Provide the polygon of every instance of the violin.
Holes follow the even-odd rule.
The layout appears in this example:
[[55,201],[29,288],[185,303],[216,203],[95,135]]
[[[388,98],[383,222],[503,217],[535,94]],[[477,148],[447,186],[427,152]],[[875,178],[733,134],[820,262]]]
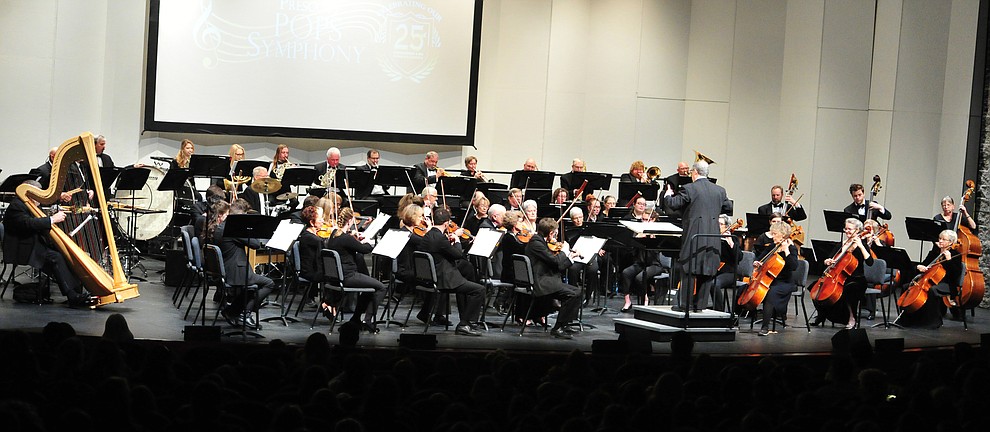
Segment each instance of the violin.
[[562,251],[562,243],[557,241],[553,241],[555,242],[550,242],[548,243],[548,247],[552,254],[556,255],[557,254]]
[[[459,236],[461,240],[471,241],[475,238],[468,229],[464,228],[461,235]],[[459,228],[455,221],[450,221],[447,230],[447,234],[454,234]]]
[[[730,225],[724,230],[719,233],[723,235],[734,231],[739,228],[743,225],[743,219],[739,218],[737,221]],[[724,267],[725,263],[724,261],[720,261],[718,266],[717,271],[719,271]]]
[[[783,242],[776,244],[764,259],[760,267],[754,270],[748,287],[739,297],[737,304],[751,310],[755,310],[763,301],[769,291],[770,286],[783,269],[785,265],[784,258],[777,253]],[[788,238],[793,241],[797,236],[798,232],[791,232]]]
[[853,240],[858,237],[864,238],[872,234],[870,229],[866,229],[854,236],[850,236],[843,244],[839,252],[832,258],[833,262],[823,273],[810,290],[813,302],[820,303],[827,305],[833,305],[838,301],[842,294],[844,283],[855,270],[858,266],[858,261],[851,252]]
[[412,230],[414,234],[420,237],[424,236],[430,228],[429,227],[425,219],[422,219],[419,225],[413,227]]
[[527,228],[524,227],[515,235],[517,240],[521,243],[528,243],[533,237],[534,233]]

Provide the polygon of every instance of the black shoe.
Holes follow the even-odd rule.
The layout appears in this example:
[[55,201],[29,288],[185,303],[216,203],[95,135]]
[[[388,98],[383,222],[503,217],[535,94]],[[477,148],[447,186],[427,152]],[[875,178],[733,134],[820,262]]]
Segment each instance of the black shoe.
[[473,330],[469,325],[461,325],[456,327],[455,334],[459,335],[472,336],[481,336],[482,334],[481,332]]
[[254,313],[250,312],[246,312],[239,317],[245,327],[252,330],[260,330],[261,327],[256,320],[254,316]]
[[765,328],[764,328],[759,331],[758,336],[768,336],[769,334],[769,330]]
[[371,334],[377,334],[381,331],[380,330],[375,324],[371,323],[362,323],[362,329],[366,331]]
[[416,318],[428,326],[430,325],[430,322],[428,313],[424,311],[422,311],[416,315]]
[[232,326],[239,327],[242,325],[239,321],[240,316],[230,312],[225,309],[221,309],[220,313],[221,317],[223,317],[226,322]]
[[86,295],[80,295],[68,301],[69,307],[80,309],[95,309],[97,302],[97,298],[92,296]]
[[871,321],[875,319],[875,315],[874,314],[870,314],[865,318],[870,321]]
[[579,333],[580,333],[580,330],[578,329],[573,328],[573,327],[566,326],[561,328],[562,331],[567,334],[572,335]]
[[434,325],[441,326],[448,326],[453,324],[445,317],[441,315],[438,315],[433,318],[432,324]]
[[550,331],[551,335],[556,338],[561,339],[573,339],[573,337],[569,334],[559,328],[555,328]]
[[686,309],[678,305],[675,305],[671,307],[671,310],[675,312],[684,312],[685,310]]

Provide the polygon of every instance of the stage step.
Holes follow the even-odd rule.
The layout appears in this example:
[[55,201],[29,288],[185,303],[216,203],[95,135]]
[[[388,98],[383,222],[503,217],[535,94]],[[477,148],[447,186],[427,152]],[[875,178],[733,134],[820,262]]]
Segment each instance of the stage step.
[[669,342],[672,335],[680,331],[685,331],[691,334],[695,341],[734,341],[736,333],[731,315],[727,313],[713,310],[704,310],[700,312],[691,312],[687,321],[683,320],[686,313],[673,311],[670,306],[633,306],[633,318],[617,318],[614,322],[616,332],[630,337],[648,337],[651,341],[664,342]]

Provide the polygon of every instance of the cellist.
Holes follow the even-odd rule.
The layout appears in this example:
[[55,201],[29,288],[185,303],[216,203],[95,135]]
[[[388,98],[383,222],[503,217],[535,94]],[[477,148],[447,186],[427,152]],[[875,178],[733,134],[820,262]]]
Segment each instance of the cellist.
[[[917,269],[922,275],[938,265],[944,269],[945,273],[940,282],[928,288],[928,296],[923,306],[914,313],[905,313],[897,319],[897,323],[903,326],[920,327],[935,329],[941,327],[944,306],[941,297],[948,296],[957,296],[959,287],[957,286],[962,270],[962,264],[961,255],[952,251],[957,239],[957,233],[951,230],[945,230],[940,232],[938,240],[921,264],[917,265]],[[933,264],[936,260],[941,261],[937,264]]]
[[[846,218],[843,231],[845,238],[843,244],[848,248],[848,252],[853,258],[855,267],[843,283],[841,296],[835,304],[827,305],[821,302],[815,303],[818,315],[813,325],[821,325],[827,319],[839,323],[845,323],[848,330],[856,327],[856,316],[853,310],[863,298],[866,287],[863,264],[873,265],[873,258],[869,250],[869,246],[862,241],[861,236],[864,226],[862,222],[856,218]],[[823,261],[826,266],[831,266],[837,259],[829,258]],[[832,256],[838,256],[841,249]]]
[[[770,325],[774,318],[786,316],[787,305],[795,287],[791,275],[798,265],[798,250],[790,238],[791,226],[779,221],[772,224],[768,232],[776,247],[776,254],[784,263],[783,267],[771,283],[762,303],[763,313],[763,319],[759,336],[766,336],[770,334]],[[754,269],[760,269],[764,261],[775,258],[771,257],[762,257],[760,261],[754,261]]]

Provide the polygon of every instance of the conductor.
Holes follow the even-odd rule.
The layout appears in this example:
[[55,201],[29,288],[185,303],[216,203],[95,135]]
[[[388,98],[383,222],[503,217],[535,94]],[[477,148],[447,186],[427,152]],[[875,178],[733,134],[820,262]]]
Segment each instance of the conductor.
[[689,307],[698,312],[708,305],[711,289],[720,259],[720,247],[718,218],[720,214],[732,215],[733,204],[727,197],[725,189],[708,180],[709,164],[702,159],[691,165],[690,172],[693,181],[682,186],[681,192],[675,195],[672,191],[668,191],[664,198],[664,203],[671,208],[683,212],[683,234],[680,255],[677,261],[682,273],[682,288],[679,292],[678,304],[673,307],[673,311],[684,311]]

